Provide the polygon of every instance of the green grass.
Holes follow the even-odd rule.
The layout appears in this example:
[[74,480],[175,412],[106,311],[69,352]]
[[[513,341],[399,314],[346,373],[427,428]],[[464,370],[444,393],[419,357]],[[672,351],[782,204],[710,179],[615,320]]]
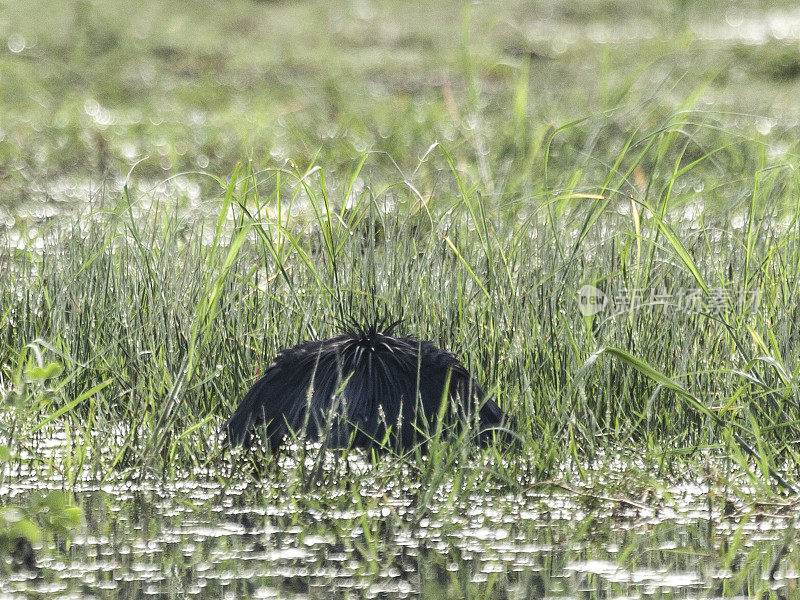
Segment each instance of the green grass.
[[[344,194],[327,191],[325,172],[236,169],[229,182],[220,181],[217,221],[191,220],[175,205],[156,203],[146,210],[126,191],[115,210],[41,233],[46,247],[32,251],[8,249],[2,287],[3,361],[12,380],[23,380],[29,342],[65,368],[56,395],[39,408],[48,412],[102,383],[104,387],[58,416],[81,428],[89,416],[99,424],[123,420],[129,427],[106,469],[201,467],[210,459],[209,436],[257,373],[278,350],[304,338],[331,335],[339,318],[370,313],[372,305],[404,319],[403,329],[452,349],[478,374],[517,423],[521,456],[542,475],[566,459],[583,460],[633,444],[655,454],[691,447],[717,447],[729,454],[732,435],[769,450],[762,464],[793,475],[796,401],[792,297],[798,266],[796,221],[780,222],[771,214],[788,212],[794,183],[790,168],[771,168],[756,172],[755,197],[747,203],[739,229],[712,222],[681,223],[681,208],[670,210],[672,188],[699,164],[679,156],[682,137],[668,127],[652,137],[648,147],[618,157],[633,172],[647,160],[678,155],[676,162],[650,168],[670,175],[637,199],[607,185],[590,194],[567,188],[543,192],[535,212],[523,218],[509,206],[501,213],[453,170],[436,195],[423,203],[403,181],[383,191],[366,188],[347,209]],[[654,290],[671,301],[627,309],[614,304],[594,318],[581,316],[576,293],[588,281],[619,301],[626,290]],[[435,147],[426,160],[442,172],[455,168],[445,150]],[[684,291],[701,298],[691,309],[671,306]],[[758,292],[760,302],[738,306],[741,292]],[[342,180],[357,181],[359,165]],[[293,204],[306,206],[295,218]]]
[[[703,40],[696,25],[722,9],[717,3],[658,3],[631,13],[619,3],[550,4],[561,38],[535,39],[537,19],[517,5],[429,6],[423,20],[395,2],[375,3],[373,17],[359,20],[350,6],[341,20],[321,3],[237,2],[204,2],[205,16],[182,12],[183,4],[166,2],[150,17],[131,13],[121,4],[76,2],[31,24],[11,5],[0,24],[10,49],[1,55],[0,137],[0,267],[0,391],[6,408],[0,432],[0,486],[30,476],[59,479],[67,489],[89,482],[213,480],[223,487],[261,480],[244,498],[267,505],[290,497],[292,508],[278,525],[345,539],[358,528],[357,558],[375,578],[396,534],[415,532],[435,505],[446,530],[478,495],[499,502],[541,485],[574,491],[591,515],[599,502],[653,498],[680,481],[708,483],[709,504],[735,501],[757,515],[759,500],[792,501],[799,487],[798,288],[800,273],[797,149],[796,51],[775,39],[757,47],[738,40]],[[402,330],[455,351],[511,417],[516,439],[510,448],[473,449],[462,440],[434,440],[429,454],[368,460],[366,471],[353,473],[348,458],[305,447],[281,468],[258,455],[231,458],[216,436],[221,422],[280,348],[334,333],[342,316],[367,314],[376,307],[403,321]],[[685,550],[734,573],[717,594],[775,594],[761,575],[798,567],[792,527],[783,541],[751,543],[745,519],[716,539],[697,525]],[[447,573],[451,561],[466,575],[476,567],[457,545],[418,557],[419,587],[435,597],[513,597],[514,584],[552,591],[561,584],[532,575],[479,582]],[[616,528],[596,515],[586,523],[552,531],[555,541],[600,548]],[[413,489],[413,508],[387,524],[375,512],[398,479]],[[622,11],[634,30],[656,28],[659,35],[595,42],[586,32],[619,20]],[[597,287],[613,301],[605,312],[582,316],[576,296],[584,285]],[[645,539],[626,539],[613,559],[634,570]],[[350,509],[356,503],[354,522],[322,525],[309,515]],[[660,296],[633,307],[619,303],[636,292]],[[669,305],[688,295],[698,302],[689,309]],[[631,474],[607,484],[622,462]],[[17,521],[42,519],[32,508]],[[535,530],[514,533],[540,541]],[[45,443],[56,435],[58,453]]]

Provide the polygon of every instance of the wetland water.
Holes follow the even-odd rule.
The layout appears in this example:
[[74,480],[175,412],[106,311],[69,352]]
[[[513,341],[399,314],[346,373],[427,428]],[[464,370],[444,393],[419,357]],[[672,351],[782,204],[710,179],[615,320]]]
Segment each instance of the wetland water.
[[[651,486],[634,499],[615,492],[628,476],[624,470],[596,476],[594,486],[537,483],[508,492],[488,482],[467,496],[454,492],[451,481],[427,490],[401,469],[389,477],[377,467],[350,457],[354,484],[343,482],[346,472],[301,491],[296,485],[297,471],[288,470],[286,478],[272,474],[269,481],[220,480],[198,474],[174,480],[75,485],[74,494],[84,513],[84,528],[69,544],[60,539],[37,551],[40,574],[18,571],[2,581],[0,599],[188,597],[201,598],[400,598],[404,597],[579,598],[684,598],[747,597],[755,588],[785,598],[795,597],[798,576],[780,548],[794,538],[792,519],[796,507],[788,502],[743,504],[716,484],[677,482],[658,491]],[[60,488],[60,482],[39,477],[17,476],[6,482],[1,496],[12,500],[44,487]]]

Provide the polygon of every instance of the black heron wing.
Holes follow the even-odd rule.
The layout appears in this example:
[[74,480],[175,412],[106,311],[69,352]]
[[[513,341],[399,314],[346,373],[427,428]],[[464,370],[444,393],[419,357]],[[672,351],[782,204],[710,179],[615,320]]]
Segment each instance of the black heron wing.
[[327,445],[331,447],[357,446],[366,447],[382,443],[388,437],[391,442],[409,448],[419,441],[417,430],[435,424],[447,388],[447,401],[456,401],[456,413],[448,409],[446,427],[459,420],[464,423],[477,417],[481,428],[481,439],[488,439],[482,432],[503,424],[504,414],[494,401],[486,398],[483,390],[453,354],[436,346],[431,342],[370,332],[342,334],[326,340],[306,342],[282,351],[260,379],[254,384],[223,428],[233,444],[250,445],[254,428],[266,424],[266,436],[273,451],[279,446],[289,431],[299,432],[306,426],[309,439],[317,439],[325,432]]

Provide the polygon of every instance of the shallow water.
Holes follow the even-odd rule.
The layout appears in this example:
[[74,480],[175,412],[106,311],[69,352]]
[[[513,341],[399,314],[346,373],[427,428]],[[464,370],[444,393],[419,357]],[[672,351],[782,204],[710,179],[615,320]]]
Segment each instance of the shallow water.
[[[40,574],[22,571],[0,580],[0,600],[23,598],[119,598],[162,597],[229,598],[397,598],[422,596],[516,598],[687,598],[744,597],[758,589],[788,598],[797,593],[796,556],[778,550],[796,538],[792,525],[793,504],[747,504],[706,483],[682,483],[632,499],[594,484],[591,489],[565,483],[540,483],[508,491],[489,483],[467,497],[454,493],[451,481],[429,490],[401,470],[393,477],[372,477],[370,464],[355,464],[353,483],[321,483],[299,493],[290,475],[262,483],[246,479],[222,484],[214,477],[192,476],[169,482],[78,484],[73,492],[84,513],[84,527],[70,543],[55,539],[37,551]],[[11,503],[42,487],[61,488],[58,481],[43,483],[41,478],[16,477],[0,489],[0,497]],[[627,476],[624,469],[602,476],[612,491]]]

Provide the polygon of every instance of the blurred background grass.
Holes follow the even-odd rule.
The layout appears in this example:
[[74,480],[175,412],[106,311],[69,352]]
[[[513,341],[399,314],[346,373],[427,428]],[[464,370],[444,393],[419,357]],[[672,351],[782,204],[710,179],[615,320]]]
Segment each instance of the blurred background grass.
[[[568,182],[577,170],[608,171],[632,131],[654,129],[677,110],[696,109],[695,118],[734,135],[767,140],[782,153],[796,149],[800,72],[800,12],[789,2],[660,1],[656,2],[439,2],[353,1],[349,2],[218,0],[144,2],[133,5],[119,0],[34,0],[0,4],[0,189],[0,220],[8,223],[44,212],[38,203],[56,201],[61,210],[95,197],[103,181],[115,188],[137,159],[150,157],[136,168],[140,181],[155,182],[184,171],[231,172],[236,161],[252,158],[260,166],[281,166],[289,157],[303,168],[315,158],[329,170],[347,169],[365,151],[383,151],[402,169],[412,171],[433,141],[445,143],[460,168],[499,200],[538,193],[544,140],[554,127],[590,115],[593,121],[570,131],[550,157]],[[396,167],[387,159],[368,162],[372,182],[398,180]],[[720,145],[707,134],[697,144]]]

